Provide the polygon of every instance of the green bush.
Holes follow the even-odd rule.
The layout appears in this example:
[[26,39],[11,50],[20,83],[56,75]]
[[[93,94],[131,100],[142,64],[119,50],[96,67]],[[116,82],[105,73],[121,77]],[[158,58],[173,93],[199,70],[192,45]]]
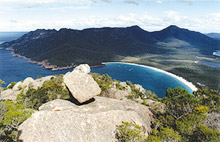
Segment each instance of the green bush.
[[113,83],[113,82],[112,78],[108,75],[107,74],[101,75],[97,73],[93,73],[92,76],[94,79],[98,84],[102,91],[102,92],[107,90],[108,89],[112,87]]
[[161,127],[160,131],[156,132],[156,135],[149,135],[146,141],[149,142],[181,142],[182,139],[180,134],[178,133],[180,132],[175,131],[171,128],[168,127],[164,128],[166,127]]
[[63,84],[63,77],[61,74],[60,76],[54,77],[53,77],[49,80],[44,82],[42,86],[37,89],[29,88],[27,92],[25,94],[21,91],[20,95],[19,93],[16,100],[16,101],[21,104],[23,104],[28,108],[37,109],[43,104],[52,100],[57,99],[68,99],[70,98],[69,91],[63,87],[62,82]]
[[25,109],[24,105],[22,104],[18,104],[12,101],[11,101],[5,100],[7,101],[1,101],[0,104],[0,141],[5,141],[7,142],[16,141],[18,126],[28,118],[29,118],[34,111],[30,109]]
[[12,89],[16,83],[17,82],[11,82],[9,86],[8,85],[7,89]]
[[193,137],[191,137],[191,141],[207,142],[216,142],[220,141],[220,132],[219,132],[216,130],[209,129],[209,128],[203,125],[199,125],[201,126],[197,127],[197,131],[194,132]]
[[212,90],[204,89],[198,89],[197,91],[193,93],[196,97],[201,103],[201,105],[204,105],[209,107],[211,111],[215,111],[220,112],[220,93],[218,91],[214,90],[210,89]]
[[144,140],[145,138],[146,140],[146,136],[144,135],[144,131],[143,127],[140,126],[134,123],[130,122],[123,122],[122,120],[122,125],[117,126],[116,133],[116,137],[119,142],[140,142]]
[[[195,96],[190,94],[182,88],[177,88],[173,89],[168,89],[166,93],[166,97],[161,100],[166,106],[166,112],[162,114],[160,113],[155,113],[155,121],[152,126],[155,130],[156,134],[151,134],[148,141],[168,141],[162,139],[161,133],[167,128],[172,129],[176,132],[181,136],[182,141],[198,142],[202,141],[219,141],[219,132],[215,130],[212,130],[207,127],[203,125],[204,120],[207,119],[207,112],[212,111],[217,111],[219,107],[219,92],[212,90],[208,91],[208,90],[200,90],[194,92]],[[179,141],[180,139],[173,140],[170,141]]]

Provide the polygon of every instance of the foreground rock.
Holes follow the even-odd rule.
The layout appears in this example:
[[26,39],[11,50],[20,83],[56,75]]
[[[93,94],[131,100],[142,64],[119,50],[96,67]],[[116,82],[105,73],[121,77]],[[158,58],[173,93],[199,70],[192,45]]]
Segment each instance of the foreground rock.
[[75,68],[74,71],[68,73],[64,75],[64,83],[67,87],[71,93],[74,98],[81,103],[85,102],[89,100],[95,96],[101,93],[101,90],[98,84],[94,80],[91,76],[87,74],[90,72],[90,68],[88,65],[84,65],[84,64]]
[[20,133],[19,140],[26,142],[65,142],[111,142],[115,141],[115,135],[116,125],[120,125],[122,121],[133,122],[144,127],[146,135],[151,131],[152,114],[147,107],[131,101],[127,100],[118,100],[102,97],[95,97],[95,101],[91,103],[86,105],[78,106],[68,101],[62,100],[55,100],[42,105],[39,109],[39,112],[34,113],[31,117],[24,122],[19,128]]

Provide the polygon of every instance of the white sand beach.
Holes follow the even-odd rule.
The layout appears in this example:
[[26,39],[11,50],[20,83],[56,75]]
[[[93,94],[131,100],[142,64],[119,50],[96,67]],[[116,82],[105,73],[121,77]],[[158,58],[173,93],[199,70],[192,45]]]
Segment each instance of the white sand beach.
[[119,63],[128,64],[132,65],[139,66],[152,69],[156,71],[164,73],[175,78],[183,83],[187,86],[193,91],[196,91],[198,88],[190,82],[183,78],[172,73],[165,71],[164,70],[149,66],[132,63],[122,62],[105,62],[102,64],[113,63]]

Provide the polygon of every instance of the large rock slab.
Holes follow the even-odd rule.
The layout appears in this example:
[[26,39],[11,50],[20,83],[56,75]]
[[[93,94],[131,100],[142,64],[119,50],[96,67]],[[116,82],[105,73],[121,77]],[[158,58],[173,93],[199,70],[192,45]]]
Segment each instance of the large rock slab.
[[151,130],[152,114],[147,107],[134,102],[129,100],[119,100],[96,96],[94,102],[84,105],[78,106],[68,101],[62,100],[55,100],[42,105],[39,109],[39,111],[34,113],[33,115],[19,126],[20,135],[18,139],[24,142],[64,142],[111,142],[115,141],[115,134],[116,126],[121,124],[122,121],[133,122],[144,127],[146,131],[145,134],[147,135]]
[[81,65],[77,67],[71,72],[66,73],[63,78],[64,78],[64,83],[67,87],[71,93],[74,98],[81,103],[85,102],[89,100],[95,96],[101,93],[101,90],[99,86],[95,80],[88,74],[90,71],[90,69],[88,65]]

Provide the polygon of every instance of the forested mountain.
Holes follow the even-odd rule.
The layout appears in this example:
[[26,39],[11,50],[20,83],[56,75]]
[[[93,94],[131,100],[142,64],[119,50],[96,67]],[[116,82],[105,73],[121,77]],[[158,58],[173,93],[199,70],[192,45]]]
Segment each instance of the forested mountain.
[[[113,61],[118,59],[122,57],[130,56],[134,56],[147,54],[156,54],[165,55],[173,51],[169,43],[178,43],[171,46],[178,47],[185,47],[185,46],[199,49],[202,54],[211,55],[213,51],[219,49],[219,42],[209,37],[198,32],[191,31],[174,26],[170,26],[160,31],[153,32],[149,32],[144,30],[137,26],[131,26],[133,27],[119,28],[93,28],[81,30],[66,29],[54,30],[49,30],[39,29],[35,31],[32,31],[24,35],[18,39],[11,42],[8,42],[1,44],[1,47],[6,48],[12,48],[15,53],[30,58],[35,61],[46,61],[51,64],[61,66],[75,65],[83,63],[87,63],[91,65],[98,65],[105,61]],[[166,49],[163,45],[167,45]]]

